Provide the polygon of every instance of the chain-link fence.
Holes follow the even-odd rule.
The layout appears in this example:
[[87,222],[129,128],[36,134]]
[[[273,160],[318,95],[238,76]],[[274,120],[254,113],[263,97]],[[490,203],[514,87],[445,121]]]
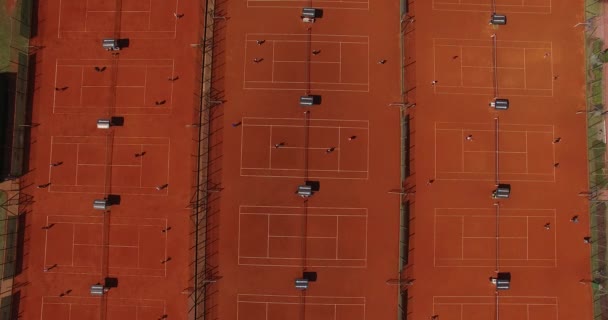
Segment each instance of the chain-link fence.
[[415,187],[406,182],[412,173],[412,147],[411,143],[412,131],[410,112],[416,101],[415,90],[415,69],[416,65],[415,52],[415,2],[410,0],[401,0],[400,24],[401,74],[401,89],[402,101],[396,104],[400,109],[401,137],[401,178],[402,184],[400,192],[401,199],[400,206],[399,257],[399,286],[397,320],[405,320],[409,319],[408,303],[411,299],[405,283],[408,276],[405,270],[409,265],[410,243],[410,211],[413,205],[408,196],[415,192]]
[[221,72],[217,71],[223,67],[223,37],[225,17],[222,8],[225,0],[201,0],[199,10],[201,20],[199,26],[199,42],[191,44],[194,50],[200,50],[196,63],[200,69],[196,79],[198,87],[194,95],[194,105],[197,106],[191,127],[195,128],[192,139],[197,143],[197,161],[191,205],[192,210],[194,259],[192,274],[192,287],[188,289],[190,297],[189,319],[217,319],[217,282],[221,278],[218,273],[218,248],[219,200],[221,196],[221,135],[223,112],[223,97],[221,89]]

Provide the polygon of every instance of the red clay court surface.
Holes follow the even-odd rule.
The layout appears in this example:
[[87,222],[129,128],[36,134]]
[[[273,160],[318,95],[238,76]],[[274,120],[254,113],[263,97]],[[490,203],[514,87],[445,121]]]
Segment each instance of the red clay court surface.
[[[43,320],[68,319],[157,319],[165,315],[175,319],[186,319],[188,312],[189,265],[191,261],[189,248],[190,237],[189,204],[196,142],[192,140],[193,130],[184,125],[193,123],[192,95],[196,90],[194,65],[198,52],[189,45],[197,40],[198,4],[184,1],[122,1],[122,8],[115,8],[115,2],[99,1],[54,0],[40,4],[40,30],[33,43],[44,48],[38,52],[35,103],[32,122],[41,124],[32,131],[31,172],[24,180],[36,200],[27,219],[24,271],[15,281],[29,284],[21,288],[20,315],[22,319]],[[101,48],[101,39],[113,35],[117,16],[122,16],[120,38],[130,38],[129,48],[115,57]],[[110,290],[103,299],[90,295],[90,286],[103,281],[104,274],[118,278],[118,287]],[[107,193],[121,195],[120,203],[105,214],[92,208],[93,199],[102,199]],[[110,116],[124,116],[124,125],[106,130],[96,129],[96,120]],[[188,16],[178,20],[173,16],[176,11],[186,12]],[[46,189],[35,187],[50,183]]]
[[[369,121],[353,120],[313,119],[307,123],[304,119],[244,118],[242,122],[241,176],[292,177],[303,177],[307,174],[311,178],[367,179],[369,166]],[[307,145],[303,138],[307,125],[309,129]],[[306,156],[308,152],[308,172],[303,169]],[[349,143],[349,138],[355,136],[356,143]],[[279,148],[275,148],[275,144],[286,143]],[[330,153],[325,152],[331,148],[336,148]]]
[[[443,80],[434,87],[435,93],[468,94],[490,95],[494,93],[493,53],[491,37],[485,40],[471,39],[455,39],[433,38],[434,65],[434,78]],[[552,47],[551,42],[537,41],[509,41],[499,40],[497,44],[497,50],[501,52],[497,57],[497,78],[500,96],[541,96],[552,97],[554,88]],[[453,59],[454,55],[459,58]]]
[[[485,123],[459,123],[435,122],[435,177],[439,179],[452,180],[482,180],[495,181],[496,172],[495,167],[496,155],[495,136],[496,138],[495,121]],[[555,176],[557,169],[553,165],[557,162],[555,152],[557,145],[553,143],[554,127],[549,125],[499,124],[500,135],[498,157],[500,170],[500,179],[507,181],[555,181]],[[472,135],[472,140],[465,139],[468,135]]]
[[[304,1],[253,1],[227,2],[225,10],[230,17],[226,29],[222,76],[222,91],[227,101],[223,106],[223,131],[221,140],[222,182],[219,234],[219,274],[223,277],[216,284],[218,306],[213,315],[220,319],[243,320],[292,319],[310,320],[389,319],[397,315],[396,287],[384,284],[386,280],[398,277],[398,246],[399,198],[386,192],[399,186],[399,112],[387,104],[399,100],[399,43],[395,37],[399,23],[399,2],[369,3],[365,1],[324,1],[314,4],[323,6],[325,17],[312,24],[304,24],[299,17]],[[294,287],[294,279],[302,276],[302,270],[316,271],[319,277],[304,294]],[[294,191],[306,180],[320,181],[320,190],[305,202]],[[306,109],[300,107],[297,100],[309,89],[314,94],[322,95],[322,105]],[[389,60],[388,65],[377,64],[380,59]]]
[[[50,167],[48,180],[53,182],[48,188],[49,192],[91,193],[96,194],[103,193],[108,179],[110,179],[115,193],[122,194],[149,195],[167,195],[167,190],[156,191],[156,187],[169,181],[169,164],[170,140],[167,138],[115,137],[110,154],[107,137],[65,136],[51,137],[51,148],[50,163],[63,162],[58,167]],[[106,161],[107,157],[112,157],[111,172],[110,178],[106,173]],[[133,157],[136,153],[146,152],[145,156],[139,157]]]
[[[582,50],[572,50],[572,45],[582,49],[582,34],[570,27],[583,19],[582,0],[559,4],[554,1],[496,1],[497,11],[508,15],[508,25],[499,27],[487,26],[491,1],[435,0],[415,3],[416,75],[415,108],[411,109],[414,123],[414,175],[409,182],[416,187],[413,210],[410,264],[406,275],[417,280],[408,289],[410,319],[427,319],[436,314],[443,320],[529,319],[544,320],[573,319],[592,319],[591,288],[578,281],[590,278],[589,246],[582,241],[589,232],[588,205],[578,194],[587,188],[585,117],[575,118],[578,107],[584,104],[584,63]],[[488,279],[496,275],[496,271],[511,273],[511,289],[495,293],[496,287]],[[490,197],[498,178],[501,183],[511,183],[511,198],[497,200]],[[495,97],[494,80],[498,86],[498,97],[510,99],[511,105],[508,111],[495,111],[487,106]],[[575,214],[580,216],[578,224],[569,221]],[[496,58],[493,47],[493,33],[496,38]],[[558,34],[552,30],[563,27],[565,31]]]
[[[495,0],[496,12],[507,13],[548,14],[552,13],[552,4],[556,0]],[[490,12],[493,12],[492,3],[493,2],[481,0],[431,0],[433,10],[450,11]]]
[[[185,5],[177,0],[164,1],[160,0],[125,0],[118,2],[99,0],[76,1],[70,0],[59,0],[55,8],[59,8],[58,17],[56,28],[58,38],[72,38],[89,39],[98,35],[114,31],[117,10],[121,12],[120,17],[121,33],[127,38],[139,38],[172,39],[176,38],[177,22],[173,13],[183,9]],[[120,3],[120,8],[117,8],[117,3]]]
[[[366,209],[358,208],[323,208],[309,207],[306,214],[302,208],[292,207],[259,207],[249,206],[240,208],[239,217],[239,265],[280,266],[333,267],[365,267],[367,263],[367,235],[368,217]],[[303,263],[302,241],[307,245],[307,260]],[[307,230],[306,236],[302,231],[305,223]],[[308,217],[305,221],[304,215]]]
[[[369,70],[370,66],[369,47],[369,36],[361,36],[321,34],[310,35],[306,34],[246,34],[246,46],[244,85],[245,89],[259,89],[282,90],[307,89],[309,85],[312,90],[329,91],[369,92]],[[309,59],[307,52],[309,46],[324,53],[310,57],[310,73],[303,67]],[[253,64],[247,62],[259,56],[265,57],[263,63]],[[264,39],[267,45],[263,46],[256,45],[256,39]]]
[[[117,114],[127,115],[170,114],[172,110],[172,100],[175,83],[166,80],[175,74],[175,62],[171,59],[120,59],[116,64],[110,59],[90,59],[82,60],[78,59],[70,60],[61,59],[56,61],[55,88],[69,87],[64,91],[56,91],[53,98],[53,113],[104,114],[115,99],[116,103],[114,109]],[[94,66],[107,66],[105,72],[96,72]],[[155,101],[167,100],[162,107],[156,106]],[[111,89],[114,85],[116,89],[115,93]]]

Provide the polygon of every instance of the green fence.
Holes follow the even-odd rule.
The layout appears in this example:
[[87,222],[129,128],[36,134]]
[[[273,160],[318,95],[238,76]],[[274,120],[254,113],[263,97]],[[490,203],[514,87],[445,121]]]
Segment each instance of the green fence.
[[594,319],[608,319],[608,292],[604,289],[607,284],[605,276],[608,272],[606,261],[607,255],[607,225],[606,220],[608,207],[603,199],[603,192],[607,190],[606,165],[605,99],[603,73],[604,63],[608,61],[603,40],[605,31],[602,24],[602,0],[585,0],[585,21],[576,25],[575,28],[585,28],[585,49],[586,63],[585,67],[586,79],[586,108],[577,112],[586,114],[587,124],[588,164],[589,172],[589,190],[580,194],[590,198],[590,235],[592,239],[591,248],[592,252],[591,259],[592,276],[590,282],[593,293],[593,301]]

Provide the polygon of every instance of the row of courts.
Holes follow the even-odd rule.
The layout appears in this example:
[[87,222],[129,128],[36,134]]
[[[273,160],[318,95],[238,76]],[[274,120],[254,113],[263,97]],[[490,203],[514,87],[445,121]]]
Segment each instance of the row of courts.
[[[362,297],[306,296],[306,306],[301,305],[301,297],[285,295],[272,295],[238,294],[237,299],[237,320],[298,319],[304,310],[307,319],[324,320],[365,320],[366,300]],[[472,296],[437,296],[433,298],[434,314],[442,314],[442,319],[453,320],[477,320],[494,318],[497,310],[501,317],[512,319],[531,320],[539,318],[550,320],[558,319],[557,314],[558,302],[555,297],[502,297],[498,309],[495,304],[494,297]],[[100,312],[98,299],[87,297],[55,297],[45,296],[42,302],[42,320],[67,319],[98,319]],[[161,300],[143,299],[136,300],[107,298],[107,318],[112,319],[118,318],[138,320],[149,319],[156,319],[166,311],[165,301]]]
[[[167,14],[179,11],[179,0],[170,1],[150,0],[146,1],[134,0],[122,0],[121,9],[117,7],[115,2],[111,2],[100,0],[91,0],[74,3],[65,1],[60,6],[61,11],[60,17],[74,14],[74,19],[60,19],[60,30],[69,32],[106,31],[111,30],[111,23],[116,18],[121,18],[121,22],[134,21],[123,26],[125,31],[146,31],[167,32],[174,28],[175,19]],[[505,12],[536,13],[546,14],[551,13],[551,0],[496,0],[496,9]],[[488,12],[493,10],[487,1],[471,0],[433,0],[433,9],[438,10],[471,11]],[[335,9],[370,10],[370,4],[369,0],[322,0],[314,3],[318,7]],[[262,0],[247,0],[247,7],[286,8],[300,8],[306,6],[307,2],[299,0],[282,0],[278,1]],[[117,17],[114,13],[122,10],[122,15]],[[148,23],[152,20],[156,21],[154,24]]]
[[[370,45],[368,36],[315,35],[310,39],[309,35],[249,34],[245,38],[244,88],[254,90],[301,90],[305,89],[325,91],[369,92]],[[175,61],[168,59],[85,59],[67,60],[56,60],[55,88],[65,88],[55,91],[52,104],[54,113],[75,113],[98,114],[105,112],[111,106],[119,113],[125,115],[168,114],[172,112],[174,81],[167,80],[175,77]],[[434,78],[440,81],[433,87],[436,94],[468,94],[485,95],[494,93],[494,75],[492,45],[491,39],[480,40],[462,39],[434,39]],[[537,42],[497,41],[497,45],[501,52],[496,59],[497,80],[500,93],[511,96],[553,96],[554,86],[552,67],[552,43]],[[264,45],[252,45],[259,39],[265,39]],[[254,58],[263,58],[262,63],[250,63]],[[320,50],[321,54],[311,56],[310,50]],[[97,72],[94,67],[104,67],[104,72]]]
[[[242,122],[240,174],[244,176],[283,177],[304,177],[344,179],[367,179],[369,172],[369,125],[368,121],[350,120],[275,118],[244,118]],[[500,178],[512,181],[540,181],[551,182],[555,180],[555,150],[558,145],[553,142],[555,136],[553,126],[506,124],[500,124],[498,153],[496,147],[496,129],[493,123],[435,123],[435,177],[439,180],[493,180],[496,176],[496,159],[500,164]],[[53,136],[51,142],[50,163],[62,162],[59,166],[51,167],[49,172],[50,192],[70,192],[95,193],[103,190],[106,181],[110,180],[114,189],[126,194],[146,194],[151,195],[166,194],[166,190],[159,192],[156,187],[169,182],[169,166],[170,140],[166,138],[142,137],[116,137],[112,140],[105,137]],[[111,163],[111,176],[106,170],[107,163]],[[334,147],[333,153],[326,151]],[[471,134],[472,140],[465,139]]]
[[[368,231],[371,218],[366,208],[240,206],[238,218],[238,264],[271,267],[324,267],[365,268],[368,263]],[[477,208],[443,208],[435,210],[434,223],[434,254],[435,266],[446,267],[493,267],[497,261],[503,266],[518,267],[543,267],[552,268],[557,266],[556,238],[560,223],[556,218],[555,210],[502,209],[498,220],[494,210]],[[111,222],[109,252],[112,263],[109,267],[113,275],[128,276],[165,277],[166,273],[166,245],[171,232],[164,232],[168,227],[166,219],[137,218],[133,217],[114,217]],[[96,274],[101,272],[103,229],[103,216],[48,215],[45,242],[45,266],[54,266],[48,272],[84,274]],[[550,231],[543,228],[545,222],[554,226]],[[500,249],[497,253],[497,241]],[[306,255],[302,250],[306,246]]]

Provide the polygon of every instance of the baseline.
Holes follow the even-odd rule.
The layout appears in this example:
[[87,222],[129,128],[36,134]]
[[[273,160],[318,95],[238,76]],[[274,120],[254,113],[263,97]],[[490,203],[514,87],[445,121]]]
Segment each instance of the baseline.
[[[99,319],[101,306],[99,298],[67,295],[62,297],[52,296],[42,296],[41,303],[41,320],[72,319],[88,319],[90,320]],[[111,298],[106,298],[108,308],[106,310],[108,319],[131,319],[135,320],[154,319],[160,318],[166,314],[166,301],[158,299],[145,299]]]
[[282,295],[244,294],[237,294],[237,320],[297,319],[299,319],[304,311],[307,319],[324,320],[365,320],[366,301],[364,297],[346,297],[324,296],[316,296],[306,295],[304,299],[300,296]]
[[433,314],[443,314],[450,315],[449,319],[458,320],[482,320],[500,318],[526,320],[542,319],[545,320],[558,320],[558,301],[556,297],[533,296],[498,296],[498,304],[495,296],[433,296]]

